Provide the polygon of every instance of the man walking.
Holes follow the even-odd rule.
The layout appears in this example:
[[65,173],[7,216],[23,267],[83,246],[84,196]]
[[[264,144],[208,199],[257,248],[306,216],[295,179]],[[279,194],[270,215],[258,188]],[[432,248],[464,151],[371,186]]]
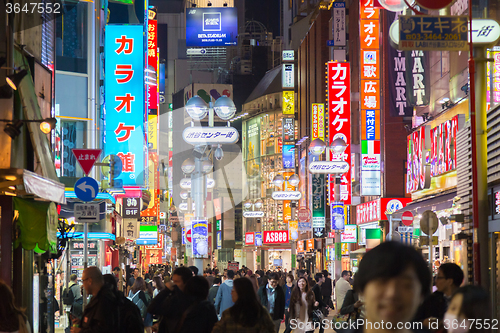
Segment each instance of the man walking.
[[275,325],[276,332],[279,333],[280,324],[284,317],[285,309],[285,295],[282,288],[278,286],[279,279],[278,274],[273,272],[268,274],[268,284],[261,286],[258,291],[258,297],[262,305],[268,310]]
[[222,283],[218,289],[215,301],[215,306],[217,313],[220,317],[225,310],[233,306],[234,304],[231,293],[233,288],[233,280],[236,273],[232,270],[227,270],[227,279]]
[[344,301],[345,296],[348,290],[351,290],[351,286],[349,282],[350,276],[349,271],[346,270],[342,271],[341,276],[337,282],[335,287],[335,291],[336,299],[337,309],[341,309]]
[[119,333],[119,315],[116,297],[110,289],[104,286],[104,280],[101,272],[97,267],[93,266],[84,270],[82,277],[83,286],[89,295],[93,295],[90,301],[86,306],[83,315],[82,320],[75,318],[73,320],[73,326],[70,333]]
[[332,279],[328,276],[330,276],[330,274],[327,270],[323,270],[322,272],[324,276],[325,280],[323,284],[321,286],[321,292],[323,300],[324,303],[329,307],[333,309],[333,304],[331,296],[332,296]]
[[221,283],[221,279],[220,278],[216,278],[213,280],[213,284],[209,291],[208,298],[208,299],[214,306],[216,296]]

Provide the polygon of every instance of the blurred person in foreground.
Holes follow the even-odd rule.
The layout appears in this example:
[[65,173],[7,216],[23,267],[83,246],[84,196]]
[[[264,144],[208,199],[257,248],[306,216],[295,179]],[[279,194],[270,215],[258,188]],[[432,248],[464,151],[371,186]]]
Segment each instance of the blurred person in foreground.
[[430,292],[431,276],[425,260],[414,248],[395,242],[385,242],[366,253],[360,263],[354,284],[354,288],[364,300],[365,312],[365,320],[358,320],[355,324],[345,323],[344,327],[336,332],[377,333],[389,332],[393,333],[428,332],[422,329],[422,323],[412,322],[419,306]]
[[[192,299],[185,294],[185,288],[187,283],[193,276],[192,271],[186,267],[182,266],[175,269],[172,275],[172,281],[166,284],[167,288],[160,292],[151,302],[147,310],[151,315],[161,316],[161,318],[157,331],[161,333],[174,332],[181,317],[184,312],[192,303]],[[154,325],[152,330],[156,331],[156,327]]]
[[252,333],[256,332],[263,333],[275,333],[275,326],[268,312],[259,302],[253,288],[252,283],[249,279],[243,278],[235,280],[231,292],[232,300],[235,304],[223,312],[221,319],[213,328],[212,333]]
[[0,332],[8,332],[31,333],[31,329],[24,310],[19,308],[15,304],[14,295],[11,289],[7,284],[0,280]]
[[218,320],[213,303],[207,300],[209,289],[208,281],[202,276],[195,276],[188,280],[185,289],[186,296],[190,298],[192,303],[183,313],[177,326],[175,333],[190,333],[194,332],[199,333],[210,333],[215,324]]
[[447,311],[444,316],[444,327],[448,333],[474,333],[478,332],[485,333],[491,332],[493,328],[498,329],[498,321],[493,319],[491,315],[490,301],[489,294],[483,288],[478,286],[469,285],[457,289],[452,298]]

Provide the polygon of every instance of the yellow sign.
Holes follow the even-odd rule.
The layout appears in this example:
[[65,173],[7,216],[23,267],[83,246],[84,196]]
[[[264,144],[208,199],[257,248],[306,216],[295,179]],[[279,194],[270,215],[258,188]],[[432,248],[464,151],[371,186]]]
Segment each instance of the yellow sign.
[[294,91],[283,91],[283,95],[282,112],[284,114],[288,114],[292,115],[295,113],[294,102]]
[[153,150],[157,150],[158,148],[158,116],[156,115],[148,115],[148,133],[147,138],[148,136],[148,141],[151,145],[151,149]]

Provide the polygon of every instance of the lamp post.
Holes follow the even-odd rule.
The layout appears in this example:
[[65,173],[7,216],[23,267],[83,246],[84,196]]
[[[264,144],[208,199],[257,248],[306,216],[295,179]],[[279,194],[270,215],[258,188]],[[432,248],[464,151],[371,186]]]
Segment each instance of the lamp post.
[[[232,100],[226,96],[221,96],[214,103],[210,102],[208,106],[203,99],[196,95],[187,101],[185,108],[189,115],[194,120],[201,120],[209,115],[209,127],[195,127],[193,122],[183,133],[183,137],[184,141],[194,146],[193,155],[193,169],[191,173],[191,192],[195,205],[195,220],[206,220],[203,211],[203,206],[206,196],[206,174],[213,170],[213,165],[209,158],[210,152],[214,151],[213,156],[218,160],[223,159],[223,152],[221,145],[225,143],[235,143],[238,139],[238,132],[233,128],[229,127],[229,120],[236,114],[236,108]],[[214,127],[214,110],[220,119],[228,121],[227,127]],[[194,258],[194,265],[198,268],[199,272],[203,272],[203,259],[199,258]],[[217,129],[224,129],[228,134],[221,136],[220,134],[216,135]],[[198,131],[198,135],[192,134]],[[231,139],[227,141],[228,135]]]
[[[340,175],[341,175],[349,170],[349,164],[343,161],[315,161],[309,164],[309,171],[312,173],[316,173],[331,174],[335,175],[334,199],[335,203],[340,201]],[[316,157],[320,156],[325,150],[327,146],[323,140],[318,138],[313,140],[309,146],[309,153]],[[334,155],[339,155],[343,153],[347,147],[347,144],[342,137],[335,137],[330,146],[329,147]],[[339,268],[341,267],[340,262],[335,259],[335,273],[340,272]],[[340,235],[335,232],[335,242],[340,243]]]

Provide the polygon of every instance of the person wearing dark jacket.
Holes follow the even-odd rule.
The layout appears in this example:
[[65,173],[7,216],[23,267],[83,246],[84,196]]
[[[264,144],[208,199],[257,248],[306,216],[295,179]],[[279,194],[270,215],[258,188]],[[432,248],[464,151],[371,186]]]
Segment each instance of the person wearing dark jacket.
[[184,290],[188,281],[193,277],[192,271],[188,268],[183,266],[174,270],[172,277],[172,282],[169,282],[166,289],[159,293],[151,302],[147,310],[151,315],[161,316],[162,318],[159,324],[158,333],[174,332],[185,310],[193,303],[192,298],[185,294]]
[[327,270],[323,270],[322,272],[325,278],[324,282],[321,286],[321,293],[323,298],[323,302],[330,308],[333,309],[332,293],[333,289],[332,284],[332,279],[328,276],[330,276],[330,274]]
[[104,280],[101,272],[97,267],[93,266],[83,270],[82,280],[83,285],[88,294],[92,295],[90,302],[86,305],[81,321],[77,318],[73,318],[73,326],[71,329],[71,333],[119,333],[119,314],[117,305],[118,301],[115,295],[109,288],[104,285]]
[[268,276],[268,283],[260,287],[258,291],[258,297],[261,303],[261,305],[267,309],[274,323],[277,333],[278,333],[280,326],[282,319],[283,321],[285,310],[285,296],[281,287],[278,287],[278,277],[276,273],[270,273]]
[[190,333],[194,332],[201,333],[211,333],[214,326],[218,319],[213,302],[208,301],[207,299],[209,288],[208,282],[204,276],[195,276],[187,282],[185,289],[185,294],[192,299],[192,303],[183,313],[177,325],[176,330],[172,333]]
[[459,288],[462,283],[464,278],[464,274],[461,268],[456,263],[445,263],[440,266],[436,278],[436,283],[437,291],[427,297],[420,307],[415,318],[416,321],[420,321],[424,323],[424,327],[430,328],[430,323],[437,320],[441,329],[443,329],[443,320],[451,299],[455,291]]
[[[316,283],[312,288],[315,298],[318,303],[318,305],[316,308],[320,310],[323,314],[326,314],[327,310],[327,306],[328,305],[323,302],[323,298],[321,292],[321,287],[324,282],[325,279],[323,273],[318,273],[315,275],[315,279]],[[325,328],[324,325],[320,325],[319,333],[323,333]]]
[[364,319],[364,308],[361,307],[365,304],[359,299],[359,296],[357,292],[353,290],[348,290],[345,296],[343,304],[340,310],[340,314],[343,315],[349,314],[348,321],[355,321],[358,319]]
[[221,283],[221,279],[219,278],[215,278],[213,281],[213,286],[211,286],[211,287],[208,294],[208,300],[213,304],[215,304],[215,299],[219,288]]
[[285,295],[285,322],[286,328],[284,332],[285,333],[291,333],[292,330],[290,326],[290,311],[289,309],[292,291],[295,286],[294,282],[294,278],[292,274],[288,274],[286,277],[286,282],[283,286],[282,288]]

